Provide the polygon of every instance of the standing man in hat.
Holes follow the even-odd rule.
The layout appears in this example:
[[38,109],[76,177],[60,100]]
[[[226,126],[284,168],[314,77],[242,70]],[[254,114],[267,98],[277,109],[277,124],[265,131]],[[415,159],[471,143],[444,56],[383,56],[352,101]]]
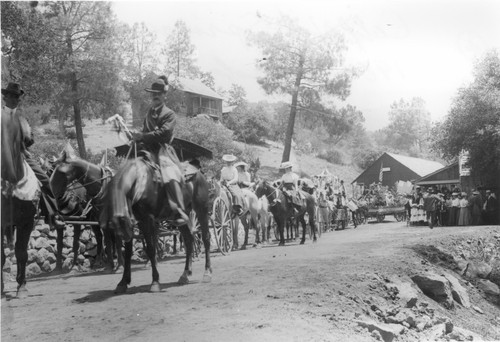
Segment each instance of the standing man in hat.
[[472,194],[472,195],[469,199],[469,203],[471,210],[471,225],[481,225],[482,223],[481,217],[481,213],[483,205],[479,192],[480,191],[474,190],[473,189]]
[[161,171],[162,180],[167,197],[170,211],[171,209],[170,218],[175,226],[181,226],[189,223],[189,218],[186,213],[183,193],[184,183],[180,167],[180,162],[173,147],[170,145],[174,137],[174,131],[176,123],[175,113],[165,105],[168,83],[165,76],[162,76],[152,84],[151,88],[144,89],[151,94],[151,107],[148,111],[144,120],[142,132],[132,133],[133,140],[141,144],[141,147],[154,154],[157,158]]
[[[4,127],[4,121],[2,118],[2,144],[7,144],[12,145],[12,154],[21,154],[30,167],[41,184],[42,196],[41,194],[40,209],[46,222],[57,227],[64,227],[64,223],[60,216],[58,215],[59,211],[56,199],[52,192],[48,175],[43,170],[38,162],[32,156],[28,149],[34,142],[31,128],[26,119],[17,112],[18,107],[25,92],[18,83],[10,82],[7,87],[1,89],[5,105],[3,109],[2,117],[10,115],[14,123],[16,123],[16,127]],[[4,154],[2,148],[2,176],[4,173],[4,168],[9,168],[14,159],[12,155],[10,156]],[[14,138],[15,141],[4,141],[9,136]],[[19,132],[4,132],[5,129],[12,129]],[[15,169],[19,170],[19,166],[15,166]]]

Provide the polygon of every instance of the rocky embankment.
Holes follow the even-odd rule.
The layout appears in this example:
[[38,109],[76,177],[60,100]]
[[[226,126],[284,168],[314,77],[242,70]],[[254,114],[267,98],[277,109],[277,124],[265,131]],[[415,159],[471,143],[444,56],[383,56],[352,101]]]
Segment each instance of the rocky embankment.
[[[367,296],[351,296],[358,308],[355,313],[355,322],[360,330],[366,329],[374,339],[387,342],[424,340],[429,341],[467,341],[500,340],[500,230],[483,233],[479,237],[456,238],[451,236],[448,242],[440,242],[438,246],[419,245],[412,247],[422,258],[419,265],[415,265],[406,275],[390,275],[374,274],[364,279],[371,293]],[[486,330],[475,324],[478,320],[488,324],[492,328]]]

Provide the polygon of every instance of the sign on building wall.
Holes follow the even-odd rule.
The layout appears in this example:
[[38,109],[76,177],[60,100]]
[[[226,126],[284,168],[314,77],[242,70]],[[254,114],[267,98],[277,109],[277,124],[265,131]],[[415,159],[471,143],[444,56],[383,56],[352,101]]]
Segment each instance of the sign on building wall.
[[469,152],[467,151],[462,151],[459,156],[459,175],[462,176],[470,176],[470,168],[468,164],[469,160]]

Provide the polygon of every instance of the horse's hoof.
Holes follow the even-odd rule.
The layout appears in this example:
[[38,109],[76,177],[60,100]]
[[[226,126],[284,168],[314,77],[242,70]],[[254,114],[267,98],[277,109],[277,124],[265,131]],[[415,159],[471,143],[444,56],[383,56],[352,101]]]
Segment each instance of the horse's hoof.
[[154,282],[151,284],[150,291],[150,292],[157,293],[155,292],[160,292],[161,290],[159,282]]
[[241,250],[246,250],[246,245],[242,245],[240,249]]
[[301,240],[300,243],[301,245],[305,243],[305,240]]
[[189,284],[189,279],[187,275],[184,274],[179,278],[178,283],[180,285],[184,285]]
[[317,243],[317,238],[313,238],[313,243]]
[[16,298],[23,299],[28,297],[28,291],[25,284],[21,285],[17,288]]
[[280,242],[279,245],[280,246],[285,246],[285,243],[284,242]]
[[203,276],[203,278],[202,282],[206,283],[210,283],[212,280],[212,276],[211,272],[207,271],[206,271]]
[[254,248],[258,249],[262,248],[262,244],[260,243],[258,243],[254,245]]
[[118,284],[114,292],[116,294],[122,294],[126,293],[127,289],[127,285],[122,285]]

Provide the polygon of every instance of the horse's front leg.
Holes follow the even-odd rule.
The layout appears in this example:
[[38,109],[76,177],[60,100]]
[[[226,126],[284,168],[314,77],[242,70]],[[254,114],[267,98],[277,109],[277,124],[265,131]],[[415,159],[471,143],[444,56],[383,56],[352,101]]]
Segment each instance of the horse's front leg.
[[302,237],[300,243],[300,244],[304,244],[306,239],[307,224],[306,223],[304,216],[302,215],[301,217],[297,219],[297,228],[299,225],[299,221],[302,226]]
[[280,236],[280,241],[279,246],[284,246],[285,244],[285,231],[284,233],[285,227],[285,223],[283,220],[279,219],[276,220],[276,221]]
[[97,247],[97,252],[96,259],[94,265],[97,267],[101,267],[103,264],[103,234],[99,226],[92,226],[92,229],[94,233],[96,239]]
[[248,237],[250,221],[248,215],[244,215],[244,216],[241,222],[242,222],[244,229],[245,234],[244,239],[244,241],[241,247],[241,250],[245,250],[248,243]]
[[212,279],[212,272],[210,254],[210,232],[208,224],[208,208],[203,209],[195,211],[198,218],[200,225],[202,240],[204,245],[205,253],[205,272],[203,278],[203,282],[210,282]]
[[[17,298],[23,298],[27,297],[28,293],[26,286],[26,267],[28,259],[28,252],[27,252],[31,231],[33,227],[34,220],[33,218],[29,219],[24,218],[25,222],[17,226],[16,233],[15,254],[17,261],[17,274],[16,279],[18,284],[17,291]],[[34,218],[34,212],[33,215]]]
[[314,219],[314,215],[309,215],[309,223],[311,231],[313,238],[313,242],[317,242],[316,228],[316,224]]
[[193,234],[187,225],[180,227],[179,229],[183,237],[186,251],[185,267],[184,271],[178,281],[179,284],[189,284],[189,278],[192,274],[192,265],[193,249],[194,239]]
[[127,288],[131,281],[131,263],[132,251],[133,239],[130,239],[130,241],[125,242],[124,247],[125,247],[124,262],[124,269],[121,281],[120,281],[115,290],[115,294],[122,294],[126,292]]
[[147,223],[140,222],[140,228],[142,231],[145,239],[146,245],[146,252],[149,259],[151,263],[152,273],[152,283],[150,289],[151,292],[160,292],[159,274],[157,268],[157,264],[156,249],[158,238],[157,230],[155,224],[154,219],[151,215],[146,222]]

